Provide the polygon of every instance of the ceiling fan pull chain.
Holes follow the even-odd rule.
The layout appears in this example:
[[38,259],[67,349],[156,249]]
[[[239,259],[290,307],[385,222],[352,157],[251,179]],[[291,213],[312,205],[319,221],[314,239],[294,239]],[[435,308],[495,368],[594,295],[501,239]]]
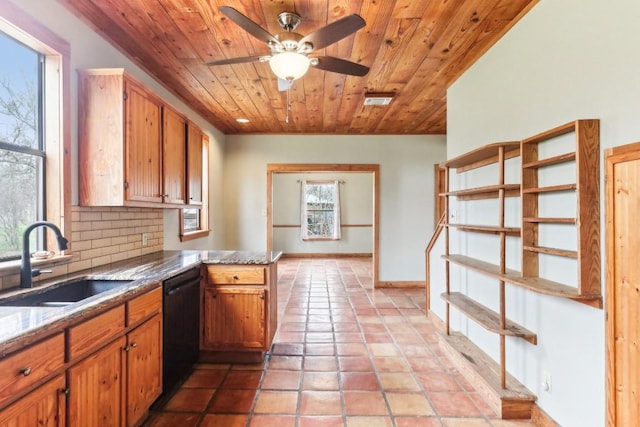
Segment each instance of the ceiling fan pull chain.
[[289,113],[291,109],[290,98],[290,87],[288,87],[286,93],[287,93],[287,97],[286,114],[285,123],[289,124]]

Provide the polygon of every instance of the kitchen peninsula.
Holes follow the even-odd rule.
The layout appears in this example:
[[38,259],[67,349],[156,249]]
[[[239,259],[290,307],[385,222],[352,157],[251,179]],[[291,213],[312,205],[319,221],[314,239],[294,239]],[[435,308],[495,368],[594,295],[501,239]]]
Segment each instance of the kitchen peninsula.
[[[218,351],[227,356],[238,357],[246,351],[251,361],[261,358],[270,347],[277,325],[277,262],[282,253],[275,252],[222,251],[164,251],[61,277],[29,290],[13,290],[0,296],[0,369],[6,374],[0,382],[0,423],[20,419],[29,414],[46,425],[65,425],[65,419],[72,425],[139,425],[162,390],[163,329],[172,328],[172,323],[166,319],[166,294],[163,290],[163,283],[185,272],[199,270],[200,287],[194,311],[202,307],[198,325],[199,349],[208,360],[215,357]],[[117,281],[118,285],[83,299],[61,303],[25,306],[26,297],[82,280]],[[42,414],[41,407],[46,407],[49,414]]]

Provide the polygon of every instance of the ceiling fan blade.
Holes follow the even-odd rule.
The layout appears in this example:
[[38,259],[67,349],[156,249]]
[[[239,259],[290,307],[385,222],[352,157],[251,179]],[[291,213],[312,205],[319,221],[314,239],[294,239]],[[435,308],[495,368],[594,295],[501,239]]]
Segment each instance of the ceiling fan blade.
[[321,49],[342,39],[362,28],[367,24],[358,14],[352,14],[319,29],[305,36],[300,40],[299,44],[310,43],[312,44],[314,50]]
[[269,58],[269,56],[251,56],[248,57],[229,58],[205,63],[204,65],[209,66],[227,65],[254,62],[258,61],[263,62]]
[[278,90],[281,92],[289,90],[292,86],[293,84],[293,80],[287,80],[279,78],[277,79],[278,83]]
[[228,6],[221,6],[218,10],[250,34],[259,40],[271,45],[274,44],[280,46],[281,44],[276,37],[265,30],[259,25],[232,7]]
[[357,76],[365,76],[369,71],[369,67],[346,60],[328,56],[322,56],[315,58],[317,61],[316,68],[327,71]]

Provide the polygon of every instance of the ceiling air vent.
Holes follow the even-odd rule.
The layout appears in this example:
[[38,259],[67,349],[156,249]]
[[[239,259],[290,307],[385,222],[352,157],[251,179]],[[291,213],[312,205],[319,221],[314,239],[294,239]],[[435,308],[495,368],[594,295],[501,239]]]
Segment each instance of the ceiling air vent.
[[390,104],[395,93],[365,93],[364,106],[382,106]]

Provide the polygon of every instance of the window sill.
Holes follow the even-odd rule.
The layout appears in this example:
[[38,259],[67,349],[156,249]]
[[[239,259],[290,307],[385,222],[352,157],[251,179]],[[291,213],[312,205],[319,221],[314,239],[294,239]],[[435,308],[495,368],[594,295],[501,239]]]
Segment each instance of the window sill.
[[208,230],[200,230],[188,232],[184,233],[180,235],[180,241],[183,242],[193,240],[200,238],[206,237],[210,234],[210,230],[206,229]]
[[[32,258],[31,263],[32,267],[51,267],[60,265],[67,264],[72,261],[73,257],[71,254],[65,254],[63,255],[57,255],[47,259],[37,260]],[[0,263],[0,277],[5,276],[16,274],[20,273],[21,260],[13,260]]]

